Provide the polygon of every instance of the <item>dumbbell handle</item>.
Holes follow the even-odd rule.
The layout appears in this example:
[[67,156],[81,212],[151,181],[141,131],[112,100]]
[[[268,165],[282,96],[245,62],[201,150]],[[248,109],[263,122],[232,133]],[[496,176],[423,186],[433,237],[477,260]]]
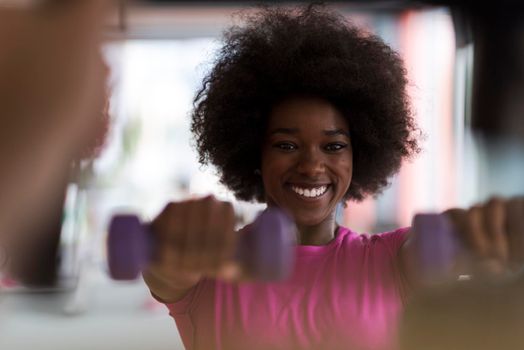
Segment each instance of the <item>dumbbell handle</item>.
[[[294,264],[294,252],[295,238],[293,224],[290,218],[280,210],[275,208],[269,208],[262,212],[244,233],[240,234],[236,250],[235,259],[258,280],[280,280],[285,278],[289,275]],[[107,246],[109,271],[112,278],[118,280],[131,280],[136,279],[152,258],[155,250],[155,236],[149,224],[141,223],[138,217],[134,215],[117,215],[112,218],[109,226]]]

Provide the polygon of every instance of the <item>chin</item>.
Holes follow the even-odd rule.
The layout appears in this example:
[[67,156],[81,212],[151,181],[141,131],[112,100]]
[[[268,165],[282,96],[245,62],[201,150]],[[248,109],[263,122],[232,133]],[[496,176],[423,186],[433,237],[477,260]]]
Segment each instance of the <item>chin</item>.
[[299,213],[292,213],[293,218],[295,222],[298,226],[314,226],[318,225],[322,223],[327,219],[328,215],[321,215],[323,216],[315,215],[308,215],[303,213],[297,214]]

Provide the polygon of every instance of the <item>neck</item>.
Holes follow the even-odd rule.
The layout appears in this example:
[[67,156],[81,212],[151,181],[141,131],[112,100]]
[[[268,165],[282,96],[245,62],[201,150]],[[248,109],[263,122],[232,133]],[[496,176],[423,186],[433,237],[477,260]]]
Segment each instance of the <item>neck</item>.
[[335,215],[333,212],[330,216],[320,223],[315,225],[303,225],[297,224],[298,233],[297,240],[299,245],[311,245],[315,246],[326,245],[335,238],[335,233],[338,226],[335,219]]

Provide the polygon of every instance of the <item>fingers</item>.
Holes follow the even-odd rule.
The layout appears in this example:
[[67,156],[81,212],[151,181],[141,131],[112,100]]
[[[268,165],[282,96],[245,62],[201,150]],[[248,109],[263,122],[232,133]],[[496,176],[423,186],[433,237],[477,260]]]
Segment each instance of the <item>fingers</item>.
[[239,279],[242,274],[242,271],[240,265],[233,261],[238,241],[238,236],[234,229],[235,228],[236,220],[234,210],[231,203],[227,203],[220,213],[223,219],[227,234],[223,238],[219,244],[220,248],[217,255],[214,264],[220,267],[217,273],[217,277],[227,280],[234,280]]
[[152,267],[156,274],[160,273],[167,276],[177,276],[181,274],[196,274],[226,278],[235,274],[236,264],[232,261],[236,245],[235,218],[233,207],[230,203],[221,201],[210,196],[202,199],[169,204],[152,224],[153,230],[157,236],[157,245],[156,258]]
[[[207,252],[202,258],[201,264],[207,268],[207,273],[219,273],[220,268],[224,263],[233,259],[233,254],[235,242],[234,241],[235,234],[234,229],[235,227],[234,212],[232,205],[227,202],[222,202],[221,205],[210,205],[206,207],[206,214],[208,215],[207,224],[205,228],[206,235],[202,249]],[[215,228],[221,228],[221,232],[216,232]]]
[[524,262],[524,198],[517,198],[506,200],[499,198],[493,198],[485,203],[473,206],[467,210],[457,209],[448,210],[445,214],[449,216],[467,250],[474,258],[473,268],[476,273],[501,274],[508,272],[509,268],[514,269],[521,267]]
[[524,263],[524,197],[518,197],[510,199],[506,203],[506,224],[508,241],[509,255],[509,262],[512,270],[518,270]]
[[467,210],[459,209],[452,209],[445,212],[450,218],[460,235],[461,241],[473,251],[478,257],[487,257],[488,255],[490,242],[483,226],[482,209],[480,206],[474,206]]
[[484,224],[490,244],[488,252],[488,257],[495,260],[501,264],[503,268],[506,268],[509,260],[509,255],[508,236],[506,230],[506,209],[504,200],[497,198],[493,198],[487,202],[485,206],[482,209]]
[[458,234],[458,238],[464,247],[466,247],[466,257],[461,256],[462,261],[456,261],[455,264],[458,264],[458,271],[462,274],[475,274],[479,272],[484,273],[487,268],[491,269],[489,261],[491,261],[490,254],[491,245],[488,234],[484,226],[483,211],[481,206],[477,205],[466,210],[462,209],[451,209],[445,212],[450,219],[455,229],[455,233]]

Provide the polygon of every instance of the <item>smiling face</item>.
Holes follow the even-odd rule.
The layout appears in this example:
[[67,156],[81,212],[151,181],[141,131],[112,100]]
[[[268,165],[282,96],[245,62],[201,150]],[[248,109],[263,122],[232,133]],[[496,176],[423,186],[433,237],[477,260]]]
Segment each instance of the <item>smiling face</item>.
[[342,199],[350,186],[352,174],[352,150],[349,135],[349,127],[347,122],[336,108],[326,101],[320,99],[304,98],[296,98],[279,103],[271,113],[262,151],[261,173],[268,205],[283,208],[291,214],[298,226],[316,226],[333,219],[336,206]]

